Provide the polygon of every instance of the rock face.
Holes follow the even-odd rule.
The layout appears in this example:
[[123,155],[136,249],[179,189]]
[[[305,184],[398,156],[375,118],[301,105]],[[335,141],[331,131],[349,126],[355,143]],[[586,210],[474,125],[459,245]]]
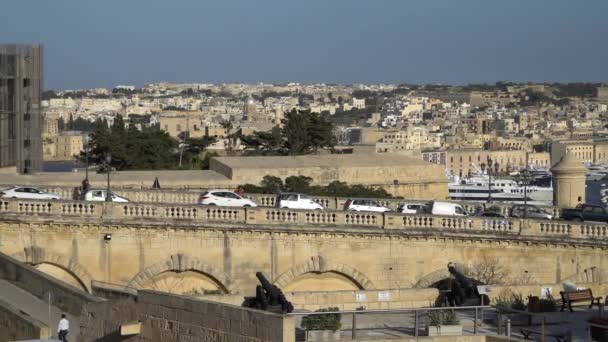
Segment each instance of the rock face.
[[580,160],[578,160],[572,153],[568,153],[551,169],[553,176],[554,200],[554,205],[563,208],[572,207],[585,202],[585,192],[586,172],[587,170]]

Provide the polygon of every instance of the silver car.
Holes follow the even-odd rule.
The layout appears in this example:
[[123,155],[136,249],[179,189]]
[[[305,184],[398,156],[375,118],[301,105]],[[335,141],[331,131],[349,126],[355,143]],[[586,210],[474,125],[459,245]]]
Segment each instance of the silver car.
[[520,204],[514,205],[511,209],[510,216],[513,217],[520,218],[545,219],[552,219],[553,216],[540,208],[536,206],[532,205],[525,205]]

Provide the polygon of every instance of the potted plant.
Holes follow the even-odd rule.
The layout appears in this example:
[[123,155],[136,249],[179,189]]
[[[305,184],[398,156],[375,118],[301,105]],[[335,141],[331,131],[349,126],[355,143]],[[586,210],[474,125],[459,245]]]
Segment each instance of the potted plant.
[[[306,316],[302,318],[301,326],[306,332],[306,341],[335,341],[340,340],[341,317],[341,313],[332,313],[330,314],[314,314]],[[336,312],[340,309],[336,307],[330,307],[332,308],[321,309],[314,312]]]
[[[593,340],[600,342],[608,341],[608,318],[604,318],[595,316],[597,317],[592,317],[588,320],[590,333]],[[600,325],[602,326],[595,326]]]
[[429,324],[427,327],[427,336],[453,336],[462,335],[462,326],[454,310],[434,310],[429,313]]

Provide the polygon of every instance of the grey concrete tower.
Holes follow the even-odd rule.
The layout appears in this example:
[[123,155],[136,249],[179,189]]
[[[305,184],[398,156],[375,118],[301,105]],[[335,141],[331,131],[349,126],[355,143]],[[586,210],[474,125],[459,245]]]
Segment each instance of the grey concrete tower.
[[36,45],[0,44],[0,169],[15,168],[18,173],[33,173],[42,170],[42,140],[41,136],[42,126],[41,99],[42,83],[42,46]]

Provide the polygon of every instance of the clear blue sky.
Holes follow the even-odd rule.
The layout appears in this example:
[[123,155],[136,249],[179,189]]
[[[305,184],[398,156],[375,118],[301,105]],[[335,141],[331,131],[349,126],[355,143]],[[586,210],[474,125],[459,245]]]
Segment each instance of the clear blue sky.
[[3,0],[0,16],[0,42],[41,43],[45,46],[45,88],[68,89],[165,81],[182,82],[326,82],[330,83],[381,82],[432,82],[455,83],[510,81],[608,81],[608,0],[502,0],[363,0],[310,0],[304,1],[226,0],[216,1],[194,0],[107,0],[99,1],[77,0]]

